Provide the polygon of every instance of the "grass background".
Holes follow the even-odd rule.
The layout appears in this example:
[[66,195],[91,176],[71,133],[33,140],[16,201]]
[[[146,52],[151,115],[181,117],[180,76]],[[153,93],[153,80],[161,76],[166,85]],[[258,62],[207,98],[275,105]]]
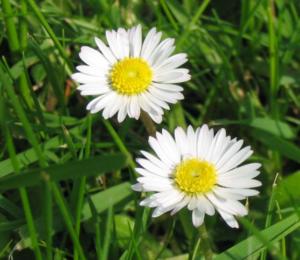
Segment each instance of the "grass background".
[[138,207],[139,195],[130,190],[130,183],[134,183],[134,159],[141,148],[147,148],[147,132],[140,122],[129,119],[119,125],[114,118],[105,122],[100,114],[89,115],[85,109],[88,100],[80,96],[69,76],[79,62],[78,53],[81,45],[95,46],[93,36],[103,38],[105,30],[142,24],[144,33],[155,25],[165,36],[176,38],[177,52],[186,52],[189,57],[188,67],[193,79],[184,85],[185,100],[174,106],[165,114],[163,123],[156,128],[173,130],[177,125],[184,126],[191,124],[196,127],[205,122],[217,129],[225,126],[230,135],[245,139],[245,143],[252,146],[255,152],[250,160],[262,163],[262,174],[258,177],[263,183],[260,196],[246,202],[250,209],[250,215],[240,220],[241,229],[233,230],[226,226],[219,216],[205,218],[210,247],[216,259],[300,259],[299,207],[300,161],[299,135],[300,119],[300,67],[300,6],[297,0],[210,1],[182,0],[141,1],[127,0],[118,1],[100,0],[73,1],[69,0],[1,0],[0,15],[0,119],[2,136],[0,140],[0,258],[32,259],[198,259],[203,256],[206,243],[199,239],[199,231],[192,226],[190,213],[184,210],[172,218],[166,214],[157,219],[150,219],[150,210]]

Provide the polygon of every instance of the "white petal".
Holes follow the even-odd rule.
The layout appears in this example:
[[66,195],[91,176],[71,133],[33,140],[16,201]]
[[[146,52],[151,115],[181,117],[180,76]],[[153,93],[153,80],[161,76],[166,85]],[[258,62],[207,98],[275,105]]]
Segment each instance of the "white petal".
[[117,93],[114,97],[114,101],[108,104],[107,105],[104,109],[102,114],[105,119],[107,119],[111,117],[116,114],[116,113],[119,109],[121,105],[121,98]]
[[77,89],[78,90],[82,93],[79,93],[84,96],[87,95],[97,95],[104,94],[111,91],[112,90],[108,87],[109,86],[96,84],[90,83],[86,84],[84,84],[79,86]]
[[243,144],[243,140],[240,140],[236,142],[234,139],[230,141],[229,145],[228,145],[226,150],[220,158],[216,163],[216,168],[219,169],[237,152],[238,152],[240,148],[241,148]]
[[186,206],[187,206],[187,205],[190,201],[191,198],[188,196],[184,197],[179,203],[177,203],[171,213],[171,215],[174,215],[175,214],[180,210]]
[[197,206],[198,201],[196,196],[192,196],[189,203],[187,208],[190,210],[194,210]]
[[148,96],[147,94],[148,101],[157,106],[165,109],[168,110],[170,109],[169,105],[163,100],[160,99],[154,95],[150,94]]
[[159,65],[171,55],[175,48],[173,45],[174,43],[174,39],[168,38],[164,40],[154,49],[153,47],[152,53],[146,58],[151,66],[157,66]]
[[168,58],[163,61],[159,65],[153,66],[154,71],[158,73],[160,71],[167,71],[172,70],[180,66],[186,62],[187,60],[187,55],[184,53],[181,53],[174,55]]
[[140,115],[140,107],[137,99],[139,98],[136,96],[131,96],[129,99],[129,106],[128,104],[129,112],[129,116],[133,118],[138,119]]
[[174,132],[175,138],[176,143],[180,151],[183,156],[189,153],[189,149],[187,145],[188,142],[186,134],[182,128],[181,127],[177,127]]
[[196,208],[196,209],[193,210],[192,215],[192,221],[194,226],[197,227],[198,227],[203,223],[204,219],[204,214],[205,216],[204,212],[203,212]]
[[210,131],[207,125],[203,125],[200,130],[198,134],[197,143],[197,150],[198,158],[203,159],[205,159],[208,151],[209,151],[213,138],[213,133],[211,132]]
[[179,92],[183,91],[183,88],[181,86],[172,84],[165,84],[157,83],[153,83],[153,87],[154,86],[159,89],[162,90],[169,92]]
[[142,34],[141,25],[135,26],[137,27],[132,28],[131,34],[129,36],[130,38],[131,54],[134,57],[139,57],[140,55],[142,44]]
[[164,163],[165,162],[159,159],[155,156],[145,151],[141,151],[142,154],[151,162],[160,168],[166,171],[170,171],[171,169],[168,165]]
[[236,168],[230,171],[220,174],[221,175],[217,178],[227,179],[244,178],[252,178],[256,177],[259,173],[260,172],[256,170],[261,167],[261,164],[257,163],[250,163]]
[[162,130],[162,136],[163,136],[166,143],[167,144],[166,147],[167,148],[169,149],[170,153],[172,153],[172,156],[175,163],[179,163],[181,158],[180,157],[180,152],[175,142],[175,141],[171,135],[167,130],[163,129]]
[[239,226],[238,222],[236,220],[233,215],[226,212],[222,210],[218,209],[218,211],[221,216],[227,224],[229,226],[232,228],[238,228]]
[[92,113],[96,113],[103,109],[110,103],[112,103],[116,95],[114,92],[110,92],[102,96],[100,97],[102,97],[98,102],[93,105],[95,106],[90,107],[91,114]]
[[87,46],[83,46],[82,48],[81,46],[81,52],[80,50],[79,56],[83,62],[85,62],[87,65],[99,67],[100,68],[107,67],[108,63],[107,61],[102,54],[98,51],[92,48]]
[[233,190],[229,188],[225,188],[217,186],[217,187],[214,188],[214,193],[219,197],[230,200],[242,200],[246,198],[245,196],[239,193],[237,193],[233,192]]
[[167,154],[158,140],[153,137],[149,137],[149,143],[150,145],[153,150],[162,161],[170,167],[174,166],[173,165],[173,162],[171,157]]
[[[156,133],[156,137],[159,144],[164,153],[165,153],[172,162],[173,165],[175,165],[179,163],[180,161],[180,156],[179,152],[174,144],[168,137],[166,138],[167,135],[165,130],[164,134],[160,134],[159,132]],[[173,150],[174,146],[176,148]]]
[[216,166],[219,173],[221,174],[226,172],[234,168],[239,165],[251,156],[253,152],[250,147],[251,146],[247,146],[235,154],[224,164],[220,167]]
[[141,53],[141,57],[147,60],[148,58],[159,43],[162,34],[161,32],[157,32],[156,34],[156,29],[154,28],[152,28],[148,33],[143,43]]
[[118,116],[117,118],[119,123],[121,123],[125,118],[127,114],[128,101],[129,101],[128,97],[126,96],[122,96],[122,100],[121,102],[122,104],[118,112]]
[[142,186],[140,183],[137,183],[131,186],[131,187],[134,191],[138,191],[139,192],[143,191]]
[[103,97],[104,96],[100,96],[96,98],[95,98],[87,104],[86,108],[87,110],[91,110]]
[[168,72],[161,74],[154,74],[153,79],[153,81],[157,82],[168,83],[175,83],[187,81],[191,78],[189,76],[188,79],[182,81],[181,79],[190,74],[187,73],[190,72],[186,69],[179,68],[181,69],[175,69],[169,72]]
[[175,103],[179,100],[185,99],[182,93],[178,92],[171,92],[165,91],[155,87],[154,83],[153,85],[154,87],[149,88],[149,92],[154,96],[161,100],[166,101],[166,102],[174,104]]
[[174,189],[167,192],[161,193],[160,195],[162,196],[158,197],[157,196],[157,201],[159,205],[164,207],[168,207],[172,205],[176,204],[181,201],[184,196],[184,193],[177,191],[179,190]]
[[219,149],[216,149],[216,151],[214,151],[214,153],[211,159],[211,162],[214,164],[216,164],[224,154],[228,147],[231,145],[232,141],[230,136],[226,136],[222,141],[220,139],[220,143],[216,145],[220,145]]
[[115,115],[122,105],[122,97],[118,95],[116,95],[115,102],[114,100],[113,104],[110,109],[108,117],[110,118],[111,117]]
[[153,121],[157,124],[160,124],[162,121],[163,120],[162,115],[156,114],[157,113],[153,114],[151,111],[149,114],[149,115]]
[[220,209],[231,214],[236,215],[242,216],[247,215],[248,211],[247,210],[240,202],[233,200],[227,200],[224,198],[220,198],[216,196],[212,193],[209,193],[205,195],[207,196],[207,197],[210,201],[218,210]]
[[189,148],[189,155],[193,157],[196,157],[197,155],[197,136],[195,132],[194,131],[194,130],[190,124],[187,129],[187,138],[188,142],[187,144]]
[[102,66],[104,67],[100,67],[100,65],[96,66],[92,66],[82,65],[76,67],[77,70],[85,74],[87,74],[93,76],[99,76],[103,77],[103,75],[106,79],[109,68],[108,64],[106,64]]
[[121,59],[122,55],[121,50],[119,50],[119,47],[117,39],[117,32],[113,30],[111,31],[106,31],[106,38],[110,48],[112,52],[117,59]]
[[198,196],[197,199],[197,208],[201,211],[211,216],[215,214],[215,209],[214,207],[208,199],[207,200],[205,196]]
[[169,171],[164,169],[165,168],[161,168],[155,164],[150,161],[146,159],[141,158],[137,158],[139,159],[136,159],[137,163],[142,166],[142,167],[150,172],[160,176],[168,176]]
[[106,84],[107,80],[105,76],[104,75],[94,76],[89,75],[82,73],[75,73],[71,75],[72,79],[79,83],[83,83],[83,84],[87,83],[91,83]]
[[143,190],[150,192],[158,192],[165,191],[173,189],[173,185],[164,183],[160,183],[152,184],[145,183],[144,185],[143,183]]
[[260,181],[252,179],[235,179],[234,181],[224,179],[226,180],[218,180],[218,184],[226,187],[239,188],[252,188],[261,186],[262,184]]
[[119,28],[117,32],[117,42],[120,55],[119,58],[122,59],[126,57],[129,57],[129,37],[127,31],[123,28]]
[[117,61],[116,57],[114,56],[112,52],[99,38],[95,37],[95,41],[99,49],[110,64],[111,65],[115,64]]
[[[161,115],[165,112],[162,109],[162,108],[152,101],[152,94],[148,92],[144,93],[142,93],[139,97],[139,99],[141,106],[144,110],[150,114],[150,113],[155,114]],[[143,108],[143,106],[147,107],[151,108],[148,111]],[[146,106],[145,105],[146,103]]]
[[206,160],[211,162],[217,152],[219,151],[223,143],[226,136],[226,132],[225,129],[222,129],[218,131],[212,141],[210,148],[205,157]]
[[153,175],[150,177],[139,177],[137,178],[138,182],[142,183],[143,185],[147,184],[148,185],[154,185],[152,186],[159,185],[171,185],[172,183],[169,178],[165,178]]

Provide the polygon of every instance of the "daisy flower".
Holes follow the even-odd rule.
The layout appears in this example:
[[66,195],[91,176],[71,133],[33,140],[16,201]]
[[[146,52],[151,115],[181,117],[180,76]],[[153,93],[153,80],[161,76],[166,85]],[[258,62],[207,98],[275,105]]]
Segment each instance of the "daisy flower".
[[127,30],[120,28],[116,31],[106,31],[107,46],[101,39],[95,38],[97,49],[86,46],[82,47],[78,57],[86,64],[77,67],[78,72],[72,75],[73,80],[81,84],[78,88],[82,95],[86,95],[97,96],[86,107],[92,113],[96,113],[102,110],[103,117],[106,119],[111,117],[118,113],[117,117],[119,122],[123,121],[127,115],[132,118],[138,119],[140,115],[141,110],[146,111],[156,123],[160,123],[165,109],[169,109],[169,103],[173,104],[184,98],[181,92],[183,88],[177,84],[190,80],[189,70],[179,67],[187,61],[187,55],[183,53],[171,55],[175,48],[174,43],[174,39],[168,38],[161,41],[162,32],[157,32],[155,28],[149,31],[144,40],[142,38],[142,30],[140,25]]
[[226,135],[225,129],[221,129],[215,135],[213,129],[209,129],[206,124],[201,127],[194,130],[190,125],[186,132],[180,127],[176,128],[173,136],[165,130],[156,133],[156,138],[152,137],[149,138],[149,143],[156,155],[142,151],[144,158],[138,158],[137,163],[141,166],[135,170],[141,176],[137,179],[138,183],[131,186],[135,191],[155,192],[151,195],[139,203],[142,206],[155,207],[152,216],[157,217],[170,210],[171,216],[186,206],[192,213],[192,221],[194,226],[198,227],[203,223],[205,214],[212,216],[217,211],[227,224],[233,228],[239,228],[235,216],[243,216],[247,215],[247,208],[239,201],[248,198],[246,197],[257,195],[259,192],[253,188],[260,186],[261,182],[253,178],[259,175],[258,167],[262,166],[258,163],[250,163],[240,166],[253,152],[249,146],[242,148],[243,141]]

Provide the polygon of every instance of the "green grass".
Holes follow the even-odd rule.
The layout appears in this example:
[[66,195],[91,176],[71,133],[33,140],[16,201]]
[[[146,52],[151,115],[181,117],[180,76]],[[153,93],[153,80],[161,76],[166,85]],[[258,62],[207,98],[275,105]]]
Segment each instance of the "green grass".
[[[1,0],[0,13],[0,123],[1,127],[0,174],[0,258],[6,259],[10,254],[16,259],[188,259],[210,258],[211,251],[214,259],[300,259],[300,211],[299,207],[300,157],[299,139],[300,121],[300,7],[298,1],[270,0],[236,1],[191,0],[131,1],[88,0],[84,1],[58,0]],[[153,126],[130,119],[119,125],[115,118],[104,120],[100,114],[89,115],[85,108],[88,100],[80,96],[69,76],[79,62],[78,53],[81,45],[95,46],[94,36],[104,38],[105,30],[121,26],[126,28],[141,23],[145,32],[155,25],[165,36],[176,39],[176,52],[187,52],[189,59],[187,66],[191,70],[192,80],[184,84],[185,99],[165,113],[163,123],[157,129],[165,128],[171,131],[178,125],[185,127],[190,124],[196,127],[205,122],[216,128],[225,127],[230,135],[245,139],[245,143],[252,146],[255,152],[250,160],[262,163],[262,174],[258,177],[263,183],[258,197],[249,199],[250,215],[239,220],[241,228],[233,231],[217,216],[205,218],[207,233],[206,241],[199,240],[199,231],[192,226],[190,213],[184,210],[172,217],[167,214],[152,220],[150,209],[138,207],[141,196],[131,190],[130,185],[135,182],[134,159],[141,149],[147,149],[148,132],[153,132]]]

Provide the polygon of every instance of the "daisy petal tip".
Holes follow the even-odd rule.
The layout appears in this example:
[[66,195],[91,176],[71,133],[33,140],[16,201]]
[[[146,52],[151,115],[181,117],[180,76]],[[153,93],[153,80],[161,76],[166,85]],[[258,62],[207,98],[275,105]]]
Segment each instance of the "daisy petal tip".
[[131,189],[135,191],[141,192],[142,190],[142,185],[140,183],[136,183],[136,184],[131,185]]

